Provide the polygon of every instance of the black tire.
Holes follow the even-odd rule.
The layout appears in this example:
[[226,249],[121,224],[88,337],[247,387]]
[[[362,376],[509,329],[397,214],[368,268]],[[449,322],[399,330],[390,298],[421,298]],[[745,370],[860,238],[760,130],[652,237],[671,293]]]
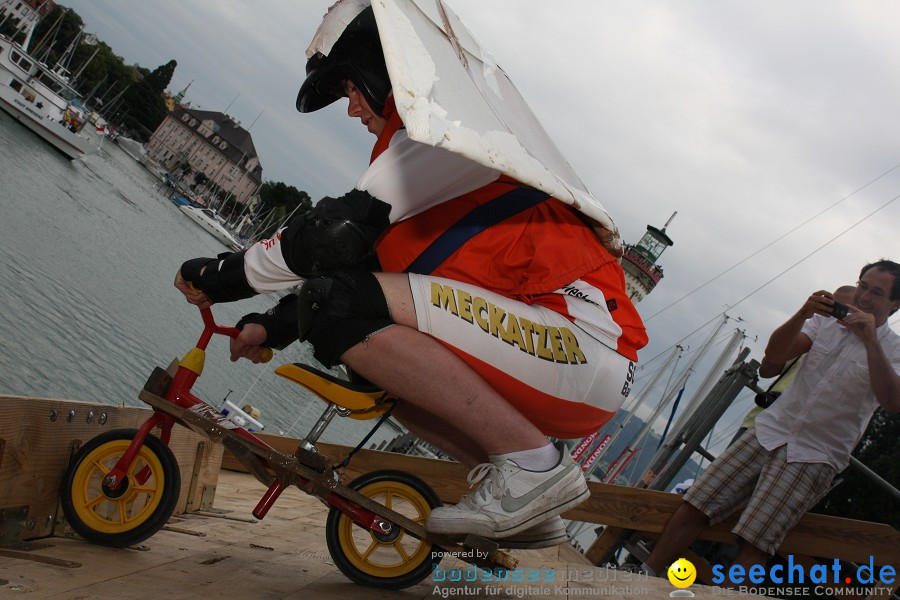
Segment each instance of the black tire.
[[[389,589],[403,589],[417,584],[429,575],[442,558],[442,552],[427,542],[414,538],[398,527],[388,536],[380,537],[354,524],[351,519],[333,507],[329,512],[326,524],[326,540],[332,559],[341,572],[355,583],[371,587]],[[366,473],[350,483],[349,487],[423,525],[431,510],[442,505],[439,497],[425,482],[405,472],[392,470],[383,470]],[[360,546],[368,550],[375,548],[368,556],[363,556]]]
[[[172,451],[155,436],[149,434],[127,473],[127,479],[113,492],[103,484],[104,473],[98,465],[109,471],[123,454],[138,432],[133,429],[118,429],[106,432],[91,439],[76,453],[65,473],[61,488],[61,505],[68,523],[76,533],[88,541],[109,546],[122,547],[137,544],[149,538],[164,526],[174,511],[179,497],[181,482],[179,467]],[[140,486],[135,477],[145,469],[149,469],[149,475]]]

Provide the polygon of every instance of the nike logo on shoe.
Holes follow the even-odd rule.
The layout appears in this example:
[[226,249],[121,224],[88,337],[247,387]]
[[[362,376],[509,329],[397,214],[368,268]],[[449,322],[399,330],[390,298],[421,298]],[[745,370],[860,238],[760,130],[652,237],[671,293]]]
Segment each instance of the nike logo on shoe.
[[517,512],[534,500],[541,494],[551,488],[566,476],[572,468],[563,469],[551,478],[543,482],[528,492],[517,498],[512,496],[508,488],[500,500],[501,508],[508,513],[513,513]]

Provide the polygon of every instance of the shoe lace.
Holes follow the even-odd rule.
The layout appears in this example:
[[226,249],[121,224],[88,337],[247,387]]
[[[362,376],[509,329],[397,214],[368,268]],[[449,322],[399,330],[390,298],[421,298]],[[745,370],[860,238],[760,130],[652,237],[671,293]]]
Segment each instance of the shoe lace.
[[472,509],[476,509],[487,504],[494,498],[501,498],[507,489],[506,479],[500,468],[492,463],[482,463],[473,468],[467,476],[467,481],[471,487],[484,481],[479,487],[472,492],[463,496],[457,505],[462,505]]

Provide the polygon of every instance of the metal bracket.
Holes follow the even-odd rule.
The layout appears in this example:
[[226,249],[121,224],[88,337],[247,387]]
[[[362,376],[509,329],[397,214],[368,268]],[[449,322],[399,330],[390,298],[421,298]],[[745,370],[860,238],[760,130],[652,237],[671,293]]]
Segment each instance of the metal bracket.
[[27,525],[27,517],[29,510],[29,506],[20,506],[0,508],[0,547],[13,547],[22,543],[25,533]]
[[189,482],[187,500],[185,508],[186,512],[192,510],[195,505],[195,501],[198,501],[197,494],[198,490],[196,488],[198,483],[207,445],[204,441],[198,441],[196,449]]
[[209,511],[213,510],[213,506],[216,492],[216,485],[208,486],[204,485],[201,497],[199,510]]

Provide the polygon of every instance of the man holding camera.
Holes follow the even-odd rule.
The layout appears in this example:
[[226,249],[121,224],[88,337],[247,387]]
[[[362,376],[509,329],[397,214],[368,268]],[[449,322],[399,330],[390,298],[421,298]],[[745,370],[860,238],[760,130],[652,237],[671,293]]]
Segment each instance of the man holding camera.
[[663,573],[707,525],[720,522],[747,504],[733,532],[739,537],[740,551],[734,562],[749,570],[750,565],[765,564],[802,515],[826,493],[835,474],[846,467],[851,453],[879,404],[889,412],[900,412],[900,338],[887,324],[888,316],[900,309],[900,264],[885,259],[863,266],[853,300],[846,312],[828,291],[817,291],[808,298],[798,312],[772,334],[765,351],[764,363],[779,365],[806,353],[804,364],[778,402],[757,417],[756,426],[723,453],[688,492],[682,505],[671,519],[644,566],[650,573]]
[[[761,378],[779,377],[768,388],[764,393],[756,396],[755,405],[745,416],[739,428],[730,442],[729,446],[733,444],[747,431],[754,427],[757,416],[765,409],[769,407],[787,388],[793,380],[803,363],[805,355],[800,355],[785,363],[775,363],[765,355],[758,370]],[[848,312],[847,304],[852,304],[857,287],[850,285],[843,285],[836,289],[831,296],[834,301],[832,315],[842,319]],[[835,315],[834,307],[838,308]]]

